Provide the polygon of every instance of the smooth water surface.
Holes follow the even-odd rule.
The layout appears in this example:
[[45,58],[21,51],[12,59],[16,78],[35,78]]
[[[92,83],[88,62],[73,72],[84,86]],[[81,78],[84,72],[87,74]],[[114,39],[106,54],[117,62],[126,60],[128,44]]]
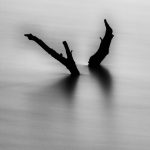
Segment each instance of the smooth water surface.
[[[149,150],[150,144],[150,73],[149,69],[150,65],[150,19],[150,2],[138,0],[104,0],[101,1],[97,0],[63,0],[59,1],[37,0],[21,0],[0,0],[0,80],[0,149],[5,150],[69,150],[100,150]],[[64,49],[61,41],[67,40],[70,47],[73,51],[73,55],[78,65],[81,75],[76,78],[70,77],[67,69],[49,56],[38,46],[24,37],[23,34],[31,32],[41,38],[50,46],[59,52],[64,53]],[[97,50],[100,41],[99,37],[104,35],[105,28],[103,21],[104,17],[107,19],[114,31],[114,38],[111,45],[110,51],[110,55],[104,60],[100,69],[96,71],[90,70],[86,65],[90,56]]]

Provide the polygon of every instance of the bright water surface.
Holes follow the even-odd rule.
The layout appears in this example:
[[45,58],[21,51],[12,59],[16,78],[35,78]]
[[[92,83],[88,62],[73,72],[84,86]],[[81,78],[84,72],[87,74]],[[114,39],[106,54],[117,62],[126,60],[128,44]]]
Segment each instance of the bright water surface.
[[[0,0],[0,67],[0,149],[5,150],[69,150],[149,150],[150,146],[150,73],[149,69],[150,65],[150,1],[134,0],[85,0],[63,0],[59,1],[45,0],[21,0]],[[31,41],[27,40],[22,34],[31,32],[41,38],[50,46],[60,52],[65,53],[61,42],[66,39],[70,47],[73,51],[73,55],[78,65],[81,75],[77,78],[71,78],[65,68],[45,53],[41,48]],[[103,67],[100,72],[93,72],[86,66],[88,59],[99,46],[99,37],[104,35],[105,28],[103,21],[104,17],[107,19],[114,31],[115,36],[112,42],[110,55],[102,63]]]

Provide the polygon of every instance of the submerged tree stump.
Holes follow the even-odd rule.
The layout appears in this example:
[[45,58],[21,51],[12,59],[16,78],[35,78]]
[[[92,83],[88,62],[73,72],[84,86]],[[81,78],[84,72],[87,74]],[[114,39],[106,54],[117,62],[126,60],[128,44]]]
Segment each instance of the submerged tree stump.
[[78,76],[80,74],[72,55],[72,51],[70,51],[69,47],[66,41],[63,41],[63,44],[65,48],[67,56],[67,58],[63,57],[63,56],[60,52],[60,54],[58,53],[54,50],[46,45],[42,40],[31,34],[25,34],[24,36],[28,37],[29,40],[32,40],[42,47],[44,50],[54,58],[64,65],[70,72],[72,76]]
[[89,67],[95,68],[99,67],[100,64],[103,60],[108,54],[109,53],[109,49],[111,41],[114,36],[112,33],[113,31],[112,29],[107,22],[106,18],[104,21],[106,29],[106,31],[103,39],[101,38],[100,37],[101,41],[99,48],[95,54],[90,57],[89,62]]

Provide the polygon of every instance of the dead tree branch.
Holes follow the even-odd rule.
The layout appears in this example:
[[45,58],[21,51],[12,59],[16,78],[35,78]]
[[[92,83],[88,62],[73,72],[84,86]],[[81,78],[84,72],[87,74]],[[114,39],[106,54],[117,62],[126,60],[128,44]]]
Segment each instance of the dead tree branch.
[[28,37],[29,40],[32,40],[42,47],[44,50],[54,58],[64,65],[69,71],[70,71],[71,75],[76,76],[80,74],[78,70],[74,60],[72,56],[72,50],[71,52],[66,41],[63,41],[63,44],[65,48],[67,56],[67,58],[63,57],[63,55],[58,53],[54,50],[45,44],[42,40],[31,34],[25,34],[24,36]]
[[103,39],[100,37],[101,42],[99,48],[95,54],[90,57],[89,62],[89,67],[97,68],[103,60],[108,54],[109,53],[109,49],[111,41],[114,36],[112,33],[113,31],[112,29],[107,22],[106,18],[104,21],[106,29],[106,31]]

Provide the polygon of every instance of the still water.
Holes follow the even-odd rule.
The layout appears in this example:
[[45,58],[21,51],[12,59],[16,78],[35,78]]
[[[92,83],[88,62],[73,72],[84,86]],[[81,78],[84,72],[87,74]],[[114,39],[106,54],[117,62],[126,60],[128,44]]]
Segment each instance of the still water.
[[[0,149],[5,150],[63,150],[100,150],[149,150],[150,144],[150,73],[149,69],[150,63],[150,20],[150,4],[148,1],[134,0],[127,1],[112,0],[108,1],[88,0],[87,1],[81,0],[70,0],[55,1],[39,0],[38,2],[34,0],[15,0],[11,1],[7,0],[0,0],[0,27],[0,108]],[[64,53],[64,49],[61,42],[66,39],[70,47],[73,51],[73,55],[78,65],[81,75],[76,78],[71,78],[64,67],[41,50],[39,46],[25,38],[22,34],[31,32],[44,40],[46,43],[59,52]],[[111,44],[110,53],[104,61],[99,71],[95,72],[88,69],[87,64],[89,58],[98,47],[100,42],[99,37],[103,36],[105,29],[103,21],[104,17],[107,19],[114,31],[114,37]]]
[[[1,70],[0,101],[0,145],[1,149],[12,150],[18,149],[22,150],[26,150],[30,149],[34,150],[49,149],[102,149],[106,150],[111,149],[118,150],[123,149],[125,150],[130,149],[134,150],[146,149],[148,150],[150,145],[149,138],[150,140],[150,121],[149,117],[150,113],[150,104],[149,100],[150,96],[149,91],[149,81],[143,77],[133,77],[124,73],[116,75],[117,71],[115,68],[110,69],[109,66],[105,66],[100,72],[92,72],[85,66],[79,66],[82,75],[77,78],[72,78],[66,74],[60,73],[54,73],[51,71],[27,70],[21,69],[5,72],[5,76]],[[133,75],[136,75],[133,70],[130,70]],[[55,70],[56,72],[58,67],[57,66]]]

